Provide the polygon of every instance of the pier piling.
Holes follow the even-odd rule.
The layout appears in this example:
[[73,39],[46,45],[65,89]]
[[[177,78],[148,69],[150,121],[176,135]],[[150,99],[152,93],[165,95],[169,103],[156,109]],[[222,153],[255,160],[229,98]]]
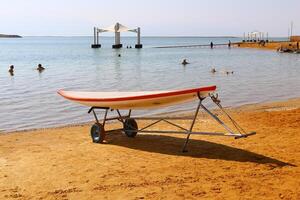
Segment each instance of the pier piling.
[[140,27],[138,27],[136,31],[137,33],[137,45],[136,43],[135,48],[139,49],[142,48],[143,45],[141,43],[140,34],[141,36],[140,31]]
[[91,45],[91,48],[101,48],[101,44],[99,44],[99,32],[98,28],[94,27],[94,44]]

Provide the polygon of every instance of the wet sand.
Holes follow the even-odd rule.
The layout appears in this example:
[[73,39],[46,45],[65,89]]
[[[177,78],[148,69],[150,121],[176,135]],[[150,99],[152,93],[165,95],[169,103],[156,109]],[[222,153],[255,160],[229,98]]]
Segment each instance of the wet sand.
[[[181,150],[184,140],[184,136],[176,135],[152,135],[141,134],[133,139],[116,132],[107,136],[107,144],[92,144],[89,134],[90,125],[81,125],[70,127],[56,128],[5,134],[0,135],[0,199],[273,199],[300,199],[300,99],[295,99],[282,102],[277,102],[243,106],[228,110],[245,129],[257,131],[257,135],[244,139],[235,140],[231,138],[204,136],[192,136],[188,147],[189,152],[182,154]],[[200,113],[195,130],[219,130],[218,126],[207,116]],[[107,128],[115,128],[119,124],[109,124]],[[168,128],[167,124],[160,124],[159,129]],[[180,125],[186,123],[179,120]]]

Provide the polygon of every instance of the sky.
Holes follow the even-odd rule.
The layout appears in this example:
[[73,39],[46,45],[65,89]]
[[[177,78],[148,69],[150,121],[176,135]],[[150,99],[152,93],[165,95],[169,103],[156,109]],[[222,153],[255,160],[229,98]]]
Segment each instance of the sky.
[[286,37],[291,23],[293,21],[293,33],[300,35],[300,0],[202,0],[94,0],[0,0],[0,33],[11,34],[17,34],[25,36],[79,36],[92,35],[92,30],[94,26],[101,28],[107,27],[118,22],[128,27],[132,28],[141,27],[142,36],[242,36],[244,32],[258,31],[269,32],[269,35],[276,37],[281,36]]

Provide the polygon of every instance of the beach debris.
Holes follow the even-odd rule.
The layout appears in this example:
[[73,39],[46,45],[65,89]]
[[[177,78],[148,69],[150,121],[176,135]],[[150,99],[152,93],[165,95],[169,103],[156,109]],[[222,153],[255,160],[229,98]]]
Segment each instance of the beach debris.
[[191,63],[187,62],[187,59],[183,59],[182,64],[182,65],[186,65]]
[[40,72],[41,72],[46,69],[41,65],[43,64],[38,64],[37,70]]
[[299,54],[300,54],[300,50],[297,50],[292,53]]
[[14,65],[10,65],[8,72],[9,72],[11,76],[14,76]]

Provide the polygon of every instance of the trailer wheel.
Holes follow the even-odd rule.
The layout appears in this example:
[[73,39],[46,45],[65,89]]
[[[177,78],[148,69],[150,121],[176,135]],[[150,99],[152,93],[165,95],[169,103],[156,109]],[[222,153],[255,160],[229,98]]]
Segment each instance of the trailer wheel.
[[138,126],[136,120],[132,118],[127,118],[129,119],[126,119],[124,123],[124,128],[123,126],[125,134],[129,137],[133,137],[132,138],[136,136],[138,131]]
[[102,143],[105,137],[105,131],[103,125],[99,123],[95,123],[91,128],[91,133],[92,141],[95,143]]

